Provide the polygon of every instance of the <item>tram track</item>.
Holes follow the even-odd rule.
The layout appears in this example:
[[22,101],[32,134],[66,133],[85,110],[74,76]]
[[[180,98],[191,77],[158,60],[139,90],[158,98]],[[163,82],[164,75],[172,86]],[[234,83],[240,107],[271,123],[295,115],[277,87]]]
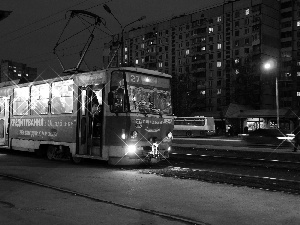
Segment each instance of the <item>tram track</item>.
[[250,173],[245,172],[240,168],[242,172],[239,173],[231,169],[226,169],[223,171],[219,171],[223,169],[212,169],[202,165],[200,169],[196,164],[191,164],[181,161],[183,160],[178,161],[170,160],[175,166],[171,166],[163,168],[155,168],[139,170],[141,173],[145,173],[154,174],[165,177],[172,177],[178,179],[184,179],[195,180],[212,183],[219,183],[226,184],[234,186],[243,186],[251,188],[275,192],[280,192],[290,194],[300,195],[300,181],[298,180],[279,178],[277,176],[267,175],[254,175]]
[[300,166],[297,156],[293,158],[287,157],[283,154],[279,155],[259,152],[250,152],[218,151],[206,149],[199,149],[181,148],[171,154],[168,163],[173,165],[162,168],[154,168],[149,170],[141,171],[143,173],[152,173],[163,176],[184,179],[190,179],[214,183],[222,183],[237,186],[246,186],[252,188],[270,191],[277,191],[286,193],[300,195],[300,178],[299,174]]
[[7,174],[0,173],[0,177],[3,179],[8,179],[12,181],[20,182],[45,188],[49,189],[63,193],[68,194],[75,196],[84,198],[93,201],[111,205],[122,208],[126,209],[140,212],[163,218],[172,221],[180,222],[184,224],[203,225],[210,225],[207,223],[203,222],[194,220],[190,218],[185,217],[178,215],[174,215],[167,213],[154,210],[137,207],[125,204],[107,200],[93,196],[80,192],[68,189],[39,182]]
[[245,156],[247,157],[240,156],[242,157],[234,156],[220,155],[198,154],[193,154],[189,153],[185,154],[181,153],[174,153],[169,156],[173,159],[180,159],[193,162],[201,162],[220,163],[224,163],[232,165],[250,166],[251,167],[255,166],[256,167],[271,168],[286,169],[291,170],[300,171],[300,161],[283,160],[275,158],[268,159],[267,157],[253,157]]

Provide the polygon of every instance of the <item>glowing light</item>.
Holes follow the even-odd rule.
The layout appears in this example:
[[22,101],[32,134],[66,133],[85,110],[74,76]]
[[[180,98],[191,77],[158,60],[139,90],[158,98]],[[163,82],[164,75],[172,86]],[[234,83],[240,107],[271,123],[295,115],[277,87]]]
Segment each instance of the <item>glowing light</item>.
[[266,63],[265,65],[264,63],[264,68],[266,69],[270,69],[271,68],[271,64],[270,63]]
[[134,145],[128,145],[127,149],[128,151],[128,153],[135,153],[136,151],[136,146]]
[[292,136],[288,137],[277,137],[277,139],[284,140],[293,140],[295,138]]

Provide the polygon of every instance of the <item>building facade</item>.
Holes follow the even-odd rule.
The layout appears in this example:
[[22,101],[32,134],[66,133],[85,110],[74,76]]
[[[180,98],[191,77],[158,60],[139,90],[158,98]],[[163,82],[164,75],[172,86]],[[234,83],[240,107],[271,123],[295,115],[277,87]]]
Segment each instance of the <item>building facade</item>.
[[[300,1],[284,0],[238,0],[234,1],[227,1],[217,6],[200,10],[143,26],[134,28],[123,34],[124,43],[117,42],[122,38],[118,38],[105,45],[111,49],[109,55],[103,59],[105,66],[110,62],[110,66],[130,65],[161,71],[172,75],[174,114],[178,116],[188,116],[195,112],[205,112],[220,113],[231,103],[246,105],[253,109],[272,109],[286,107],[298,110],[300,103],[300,40]],[[276,89],[278,89],[279,103],[276,103]],[[271,68],[265,68],[264,64],[271,62]],[[275,78],[277,78],[278,84],[276,88]]]
[[13,80],[20,80],[20,82],[29,82],[34,81],[37,77],[37,68],[32,68],[27,66],[26,64],[15,62],[8,60],[2,60],[1,63],[1,71],[0,82],[9,82]]

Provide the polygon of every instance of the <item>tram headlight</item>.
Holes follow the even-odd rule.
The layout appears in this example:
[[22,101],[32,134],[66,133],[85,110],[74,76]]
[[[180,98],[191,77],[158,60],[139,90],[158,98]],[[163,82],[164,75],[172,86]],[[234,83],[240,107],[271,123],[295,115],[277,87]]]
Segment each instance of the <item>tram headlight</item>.
[[135,145],[128,145],[127,148],[128,153],[135,153],[137,149]]
[[126,137],[125,133],[125,129],[122,129],[122,132],[121,137],[124,141]]

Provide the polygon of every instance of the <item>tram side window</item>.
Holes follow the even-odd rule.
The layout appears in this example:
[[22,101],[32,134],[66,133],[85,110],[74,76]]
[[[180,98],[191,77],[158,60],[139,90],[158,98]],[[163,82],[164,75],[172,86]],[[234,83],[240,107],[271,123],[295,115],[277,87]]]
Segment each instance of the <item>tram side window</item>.
[[30,98],[29,91],[29,87],[18,87],[20,88],[15,88],[14,91],[13,109],[13,115],[28,115],[29,109],[29,96]]
[[0,98],[0,116],[4,116],[5,114],[5,102],[3,98]]
[[72,113],[73,111],[73,81],[71,80],[68,80],[64,81],[54,82],[52,85],[52,90],[51,109],[51,113],[54,114],[59,114]]
[[50,85],[48,84],[43,84],[39,85],[36,85],[31,87],[31,114],[34,115],[43,114],[47,114],[48,112],[49,93],[50,89]]
[[195,120],[195,125],[198,126],[204,126],[205,124],[205,120]]
[[125,90],[124,83],[123,72],[121,71],[114,71],[112,74],[111,84],[111,88],[112,104],[112,111],[117,112],[121,112],[126,111],[125,108]]

